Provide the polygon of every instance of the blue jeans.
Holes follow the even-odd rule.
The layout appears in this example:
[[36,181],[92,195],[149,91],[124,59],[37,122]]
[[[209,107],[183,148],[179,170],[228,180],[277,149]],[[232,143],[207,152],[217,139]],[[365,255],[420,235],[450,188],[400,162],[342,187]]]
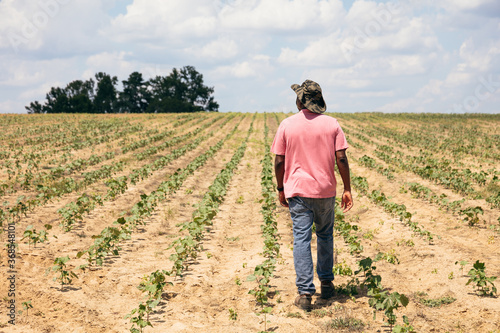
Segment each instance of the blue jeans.
[[317,263],[316,270],[320,281],[331,281],[334,279],[333,270],[333,234],[335,197],[329,198],[319,199],[300,197],[287,198],[289,204],[289,208],[293,225],[294,245],[293,249],[294,263],[296,274],[296,284],[299,294],[314,294],[316,290],[313,281],[314,273],[312,256],[311,251],[312,225],[314,220],[316,226],[317,244]]

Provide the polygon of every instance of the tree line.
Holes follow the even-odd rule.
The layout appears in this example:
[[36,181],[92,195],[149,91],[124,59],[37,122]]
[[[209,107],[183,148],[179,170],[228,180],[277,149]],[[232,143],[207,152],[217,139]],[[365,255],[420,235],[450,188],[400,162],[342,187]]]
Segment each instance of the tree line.
[[25,107],[29,114],[38,113],[159,113],[182,112],[211,111],[218,111],[219,105],[212,96],[215,88],[204,86],[203,75],[192,66],[186,66],[178,70],[174,68],[169,76],[157,76],[146,81],[141,73],[135,71],[129,75],[128,79],[122,82],[122,91],[117,90],[118,78],[101,72],[95,74],[95,81],[91,78],[85,81],[79,80],[72,81],[64,88],[52,87],[46,95],[46,101],[42,104],[36,101]]

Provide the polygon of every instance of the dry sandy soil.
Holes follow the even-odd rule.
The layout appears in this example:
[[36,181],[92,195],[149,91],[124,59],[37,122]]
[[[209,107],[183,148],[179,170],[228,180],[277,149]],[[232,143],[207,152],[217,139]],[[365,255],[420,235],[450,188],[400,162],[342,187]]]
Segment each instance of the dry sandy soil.
[[[56,211],[82,193],[69,194],[31,212],[19,222],[16,228],[18,240],[28,224],[40,228],[47,223],[54,224],[48,241],[33,248],[20,242],[17,254],[16,299],[19,311],[22,302],[30,300],[34,308],[17,315],[15,327],[7,323],[7,262],[5,252],[1,254],[0,279],[0,294],[3,299],[0,311],[0,332],[127,332],[132,325],[125,316],[145,298],[137,287],[142,277],[160,269],[171,269],[169,244],[182,233],[176,225],[190,220],[195,207],[218,173],[231,158],[234,152],[248,133],[253,114],[239,114],[221,129],[218,122],[205,131],[215,130],[215,134],[198,147],[129,189],[113,201],[109,201],[84,217],[83,223],[66,234],[58,226],[60,218]],[[375,320],[365,293],[350,297],[338,295],[327,301],[313,296],[314,310],[308,314],[292,305],[296,294],[292,251],[293,245],[290,216],[284,207],[277,210],[281,255],[270,286],[280,293],[271,297],[272,313],[266,317],[257,314],[259,309],[254,297],[248,293],[257,284],[246,280],[257,264],[262,263],[261,212],[261,161],[264,151],[264,114],[257,114],[245,154],[230,183],[228,193],[203,241],[203,250],[181,278],[171,278],[156,312],[150,318],[153,325],[143,332],[260,332],[335,332],[343,330],[331,328],[332,323],[347,318],[356,318],[364,324],[358,331],[352,324],[349,331],[370,332],[390,332],[382,312],[377,312]],[[335,237],[336,263],[344,262],[355,270],[357,261],[367,256],[373,257],[379,252],[387,253],[393,250],[399,260],[399,265],[380,260],[375,266],[385,288],[407,295],[410,299],[410,305],[397,311],[398,323],[402,324],[402,316],[407,315],[416,332],[500,332],[500,302],[499,298],[478,296],[471,285],[466,286],[468,271],[476,260],[486,263],[487,276],[500,276],[499,234],[483,226],[470,228],[456,215],[442,211],[438,207],[399,191],[402,182],[417,181],[439,193],[457,197],[453,192],[408,173],[398,171],[392,181],[355,161],[375,148],[363,142],[365,150],[350,148],[348,152],[353,173],[367,177],[371,189],[380,189],[395,202],[405,204],[417,222],[435,235],[434,241],[430,244],[353,189],[355,206],[345,217],[350,223],[358,225],[364,251],[358,256],[351,256],[340,235]],[[215,156],[188,178],[176,193],[168,197],[148,220],[147,224],[132,234],[132,239],[124,242],[119,255],[106,258],[104,267],[83,273],[62,291],[53,274],[45,274],[55,258],[68,255],[71,259],[69,266],[74,269],[86,261],[76,258],[77,253],[88,248],[93,242],[92,238],[137,202],[141,193],[148,194],[179,168],[183,167],[226,135],[240,121],[238,130]],[[428,307],[419,301],[423,292],[428,299],[455,298],[454,302],[437,307]],[[267,114],[270,141],[279,125],[274,115]],[[486,224],[494,224],[499,212],[485,208]],[[338,285],[349,282],[350,276],[337,276],[334,283]],[[360,125],[348,119],[339,119],[341,125],[354,127]],[[198,125],[196,121],[178,129],[185,133]],[[146,162],[133,161],[122,174]],[[162,118],[162,129],[168,128],[172,118]],[[99,192],[106,188],[100,183],[88,190]],[[146,126],[156,126],[153,119],[143,119]],[[455,261],[469,261],[463,271]],[[230,320],[230,309],[237,314],[236,320]],[[116,148],[102,145],[96,151]],[[88,155],[89,151],[83,150],[76,154]],[[280,114],[279,121],[287,116]]]

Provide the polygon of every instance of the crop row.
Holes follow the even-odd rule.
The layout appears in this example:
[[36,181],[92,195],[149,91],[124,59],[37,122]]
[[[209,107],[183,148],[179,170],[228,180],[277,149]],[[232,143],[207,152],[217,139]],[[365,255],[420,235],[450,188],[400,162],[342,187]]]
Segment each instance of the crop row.
[[[449,181],[453,182],[453,178],[460,178],[461,181],[467,184],[457,185],[473,193],[473,187],[468,183],[475,183],[481,186],[485,186],[488,182],[493,184],[499,180],[500,172],[493,168],[476,172],[467,167],[463,166],[463,164],[456,153],[452,155],[457,165],[462,165],[461,169],[452,166],[452,162],[446,158],[438,158],[434,157],[437,152],[441,153],[441,150],[435,150],[435,145],[431,146],[417,146],[418,151],[416,156],[406,155],[399,151],[395,151],[394,148],[398,147],[403,150],[407,150],[410,146],[403,143],[396,137],[390,137],[386,139],[388,143],[384,145],[377,144],[372,140],[363,135],[368,134],[381,140],[385,137],[375,132],[373,128],[365,128],[352,131],[346,126],[344,131],[364,142],[374,145],[378,149],[390,154],[395,154],[404,159],[412,159],[411,163],[416,163],[422,165],[442,170],[444,175],[448,174]],[[494,147],[484,148],[484,150],[495,151]],[[481,150],[476,147],[475,150]],[[460,181],[455,181],[459,183]]]
[[[16,192],[15,184],[20,183],[20,187],[25,190],[30,189],[35,184],[46,184],[66,175],[70,175],[75,171],[80,171],[84,170],[88,167],[98,164],[103,161],[111,159],[116,156],[116,152],[107,152],[100,156],[92,155],[86,159],[79,158],[68,164],[59,166],[51,169],[47,172],[42,172],[34,175],[32,166],[34,162],[31,161],[26,170],[23,178],[17,179],[11,183],[11,189],[7,183],[0,184],[0,195],[7,193],[11,194]],[[120,149],[121,155],[145,146],[149,146],[156,142],[164,139],[175,134],[174,130],[167,130],[160,133],[154,131],[154,135],[146,139],[143,139],[127,145]],[[159,147],[153,147],[149,149],[141,155],[136,156],[139,161],[157,152],[165,149],[180,141],[184,138],[193,136],[189,133],[183,136],[180,136],[165,142]],[[215,119],[209,124],[212,124],[217,120]],[[208,124],[202,128],[207,128]],[[199,131],[195,130],[196,135]],[[91,177],[90,173],[88,176]]]
[[[421,125],[412,120],[413,127],[405,132],[384,126],[375,124],[382,121],[385,122],[387,118],[395,118],[379,115],[355,115],[354,118],[362,118],[365,116],[370,119],[358,119],[366,123],[367,120],[373,125],[368,128],[363,126],[362,131],[369,136],[379,138],[384,137],[391,142],[401,144],[402,147],[414,147],[435,152],[449,151],[453,156],[468,156],[481,157],[486,159],[499,160],[500,156],[496,149],[500,144],[500,136],[495,134],[488,133],[477,126],[464,126],[465,119],[459,119],[453,120],[458,115],[454,115],[444,122],[441,121],[437,126],[430,126],[419,114],[419,120],[423,121]],[[467,121],[471,120],[469,116]]]
[[[30,146],[24,143],[10,142],[8,146],[4,147],[0,153],[5,158],[10,158],[3,163],[4,167],[8,167],[7,162],[14,163],[18,169],[18,165],[27,164],[31,161],[32,165],[38,165],[44,160],[57,153],[63,152],[63,158],[67,159],[67,155],[72,151],[94,146],[97,144],[109,142],[128,136],[127,135],[143,131],[144,127],[142,124],[130,124],[127,126],[122,125],[119,123],[113,123],[113,127],[108,130],[103,134],[98,130],[85,136],[75,136],[69,133],[63,132],[52,136],[52,141]],[[51,148],[49,151],[43,151],[47,148]],[[58,162],[58,160],[54,160],[51,162]]]
[[[81,265],[77,269],[84,271],[103,264],[106,257],[111,254],[118,255],[121,249],[120,243],[131,238],[132,232],[140,225],[146,224],[146,220],[152,213],[160,202],[165,200],[169,194],[174,193],[182,184],[188,175],[192,174],[195,170],[203,165],[209,157],[213,156],[222,146],[227,139],[234,134],[238,126],[237,124],[232,132],[213,146],[205,153],[199,156],[184,169],[178,169],[175,173],[171,175],[167,181],[161,183],[157,189],[148,195],[142,194],[139,201],[126,213],[126,217],[122,216],[112,224],[118,227],[107,227],[103,229],[99,235],[93,236],[94,242],[88,249],[77,253],[77,258],[87,255],[87,264]],[[73,279],[78,277],[75,272],[66,270],[66,264],[71,259],[67,256],[56,258],[52,267],[47,270],[48,272],[52,271],[59,275],[53,278],[61,283],[61,289],[66,284],[71,284]],[[164,275],[159,272],[157,278],[164,280]]]
[[[358,270],[354,271],[346,265],[342,265],[342,270],[338,273],[354,276],[345,284],[336,286],[336,292],[350,296],[356,295],[365,290],[370,298],[368,303],[373,309],[374,318],[375,320],[377,311],[383,310],[388,323],[392,332],[415,332],[409,322],[407,317],[403,316],[404,325],[396,325],[397,317],[394,311],[402,306],[405,307],[410,303],[408,297],[395,291],[391,293],[382,286],[382,277],[376,274],[374,263],[384,257],[383,253],[378,253],[375,258],[366,257],[357,262]],[[343,211],[339,207],[339,200],[337,200],[335,207],[335,221],[334,228],[337,233],[343,237],[344,241],[350,249],[351,255],[355,255],[359,256],[363,250],[358,237],[355,233],[358,229],[358,227],[349,223],[345,218]],[[341,265],[335,265],[334,272],[336,267]],[[360,283],[360,278],[363,279]]]
[[[16,157],[15,162],[7,161],[4,164],[10,180],[15,176],[14,184],[17,183],[25,184],[30,182],[34,176],[34,171],[38,170],[42,163],[42,159],[46,159],[51,154],[57,152],[56,148],[49,151],[41,151],[36,147],[32,147],[32,151]],[[88,159],[77,159],[66,165],[60,165],[66,163],[70,156],[69,151],[75,150],[95,144],[95,137],[90,141],[83,141],[76,139],[78,146],[72,145],[68,146],[63,150],[67,151],[57,160],[50,161],[51,164],[59,164],[59,166],[50,170],[49,173],[41,173],[43,177],[59,177],[64,173],[83,170],[85,168],[96,164],[103,160],[109,159],[110,152],[107,152],[102,156],[91,155]],[[149,130],[144,134],[148,139],[140,140],[135,143],[126,145],[125,139],[127,134],[142,131],[143,125],[135,125],[136,129],[129,130],[119,127],[119,131],[115,132],[113,140],[121,138],[125,138],[118,145],[125,145],[120,150],[122,154],[128,152],[164,139],[165,137],[173,135],[175,132],[171,130],[167,130],[160,133],[157,129]],[[7,184],[3,183],[0,188],[6,189]],[[19,179],[24,170],[24,179]],[[24,168],[22,164],[27,164]]]
[[[482,195],[476,190],[472,184],[472,178],[483,184],[487,183],[484,178],[485,173],[483,170],[479,173],[472,172],[468,169],[460,171],[449,166],[449,163],[444,162],[440,162],[423,152],[418,156],[414,156],[406,155],[400,152],[393,153],[391,147],[387,146],[380,146],[374,153],[388,164],[395,165],[404,170],[409,171],[425,179],[427,179],[451,189],[457,193],[469,196],[475,199],[481,199]],[[497,183],[499,179],[495,175],[490,182]]]
[[[479,196],[479,195],[472,185],[473,182],[484,188],[488,183],[493,184],[499,181],[500,172],[493,168],[476,172],[466,167],[461,169],[453,167],[452,161],[446,158],[438,158],[434,157],[433,150],[425,149],[425,147],[421,147],[416,155],[405,154],[400,151],[393,149],[397,146],[404,150],[406,148],[394,138],[390,139],[390,144],[380,145],[358,132],[352,134],[357,138],[365,142],[376,146],[377,150],[375,152],[379,158],[391,164],[398,165],[404,170],[408,170],[427,178],[434,179],[440,179],[442,184],[455,190],[462,194]],[[367,129],[363,129],[363,133],[370,132],[373,138],[376,134]],[[345,129],[346,133],[351,131]]]
[[408,191],[412,193],[415,198],[420,198],[432,203],[436,204],[447,211],[455,213],[461,209],[462,205],[466,200],[464,198],[460,200],[450,201],[445,193],[439,195],[435,194],[432,190],[425,186],[415,182],[411,182],[402,184],[400,192],[407,193]]
[[[223,202],[230,181],[236,168],[244,155],[249,137],[253,130],[253,120],[245,140],[236,151],[231,159],[219,173],[201,200],[193,214],[191,221],[180,225],[181,227],[180,231],[188,230],[188,235],[179,238],[172,243],[170,247],[175,249],[175,253],[170,256],[170,260],[174,262],[171,271],[166,270],[156,271],[145,277],[138,288],[147,293],[145,301],[140,303],[138,307],[132,310],[130,314],[125,317],[130,319],[133,325],[129,331],[133,333],[141,332],[146,326],[153,326],[149,319],[149,315],[159,303],[161,299],[161,293],[166,283],[166,276],[182,276],[182,272],[187,268],[187,263],[189,259],[196,259],[197,254],[202,247],[201,242],[203,238],[205,228],[212,225],[212,220],[217,214],[219,205]],[[231,131],[224,140],[228,139],[236,130]],[[158,291],[152,293],[151,290]]]
[[[114,200],[120,194],[124,193],[128,188],[128,180],[133,186],[140,180],[145,180],[156,171],[162,168],[176,159],[199,146],[200,143],[213,135],[211,131],[208,135],[198,138],[192,142],[172,151],[170,154],[160,157],[153,162],[136,169],[132,170],[128,176],[123,176],[107,180],[106,184],[109,188],[104,197],[95,194],[90,196],[84,194],[75,201],[68,204],[64,207],[57,211],[62,215],[61,225],[66,231],[70,230],[77,221],[82,219],[83,214],[88,213],[94,209],[98,205],[103,205],[103,201]],[[222,127],[234,117],[227,117],[225,121],[220,126]],[[202,128],[189,133],[193,134]]]
[[[114,119],[111,121],[107,120],[105,124],[95,130],[94,135],[87,135],[91,139],[85,139],[77,137],[75,133],[78,129],[73,129],[71,133],[66,132],[60,133],[66,137],[72,138],[71,143],[59,149],[55,148],[43,151],[43,148],[57,146],[59,144],[48,143],[43,145],[39,145],[28,147],[24,145],[9,144],[10,148],[6,151],[0,151],[0,156],[3,160],[3,165],[6,169],[10,180],[13,176],[22,174],[23,170],[27,173],[32,173],[40,168],[42,161],[47,160],[51,156],[62,152],[59,157],[48,161],[49,164],[54,164],[58,165],[66,163],[72,157],[71,152],[88,147],[92,147],[96,144],[103,142],[110,142],[122,138],[117,146],[122,146],[121,151],[122,154],[127,152],[163,139],[165,137],[174,134],[169,130],[161,132],[156,128],[144,131],[144,127],[141,123],[132,125],[119,119]],[[207,116],[189,115],[191,119],[185,120],[187,115],[181,115],[176,118],[177,120],[171,125],[175,128],[192,120],[200,118],[205,119]],[[151,137],[150,141],[146,139],[138,141],[143,145],[126,144],[131,140],[127,135],[137,133],[144,137]],[[103,136],[99,136],[107,126],[111,128],[105,132]],[[73,161],[77,164],[74,166],[78,168],[78,161]],[[80,125],[85,122],[81,121],[78,124]],[[112,136],[107,135],[108,131]],[[60,124],[50,126],[60,126]],[[92,157],[97,158],[94,154]],[[70,164],[67,168],[71,168]]]
[[[272,311],[272,307],[268,306],[268,296],[270,292],[270,280],[274,273],[276,266],[276,261],[280,254],[280,247],[278,241],[280,237],[278,233],[276,214],[276,188],[273,181],[274,177],[273,169],[272,154],[271,155],[268,135],[269,129],[267,125],[267,113],[264,116],[264,156],[261,162],[262,166],[261,179],[262,206],[261,211],[263,218],[263,223],[261,226],[262,236],[264,245],[262,255],[266,258],[263,262],[255,267],[254,272],[248,276],[247,281],[257,281],[257,286],[248,292],[255,296],[256,301],[261,307],[260,313],[266,315]],[[265,331],[267,331],[267,321],[265,317],[264,321],[265,325]]]
[[390,168],[385,168],[385,167],[377,163],[376,160],[366,155],[365,155],[358,159],[358,163],[366,167],[374,170],[380,174],[386,176],[388,180],[394,180],[394,174],[393,176],[394,169],[389,167]]
[[[38,194],[34,197],[27,198],[24,196],[20,196],[15,204],[5,210],[0,208],[0,225],[6,220],[16,220],[20,218],[21,214],[25,214],[38,206],[43,206],[52,199],[85,187],[102,179],[109,178],[115,173],[123,169],[126,161],[121,161],[115,164],[103,166],[99,169],[89,173],[85,173],[83,181],[77,182],[71,177],[65,178],[61,181],[55,182],[49,186],[41,185],[37,185]],[[139,180],[147,178],[153,171],[157,170],[166,165],[172,160],[180,156],[190,149],[194,149],[202,140],[197,140],[194,146],[189,144],[182,148],[176,150],[169,155],[158,158],[153,162],[132,171],[128,178],[133,185]],[[226,122],[233,118],[234,114],[226,119]],[[98,196],[94,196],[95,201],[101,200]],[[192,132],[186,136],[194,136]],[[113,191],[112,182],[107,184],[110,185]],[[210,123],[201,127],[206,128]],[[117,182],[123,182],[122,178]]]
[[361,177],[352,175],[352,182],[360,194],[366,196],[374,203],[382,207],[388,213],[399,218],[401,222],[406,225],[415,233],[425,238],[431,243],[434,237],[429,231],[428,231],[419,226],[417,222],[412,221],[412,213],[408,212],[404,204],[398,204],[388,200],[387,196],[380,190],[374,190],[368,194],[369,186],[366,177]]
[[[161,183],[157,189],[148,195],[144,194],[141,195],[141,200],[138,202],[126,213],[127,217],[120,217],[113,223],[119,225],[125,234],[129,234],[139,225],[145,224],[145,220],[154,210],[158,203],[166,199],[169,194],[173,193],[180,188],[186,178],[201,166],[221,148],[225,141],[231,137],[237,129],[238,125],[236,125],[233,130],[216,144],[208,149],[205,153],[201,154],[183,169],[178,169],[175,173],[171,175],[167,181]],[[80,252],[78,256],[80,257],[86,253],[88,256],[87,260],[89,267],[97,265],[102,265],[105,256],[111,253],[117,254],[118,245],[123,239],[117,236],[113,238],[106,237],[106,234],[110,227],[103,229],[100,236],[94,236],[95,240],[93,245],[88,250]]]

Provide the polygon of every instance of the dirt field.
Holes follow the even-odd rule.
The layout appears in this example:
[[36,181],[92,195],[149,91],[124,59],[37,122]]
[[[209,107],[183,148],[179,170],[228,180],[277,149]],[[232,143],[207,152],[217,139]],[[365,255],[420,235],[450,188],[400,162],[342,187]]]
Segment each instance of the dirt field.
[[[114,151],[115,157],[66,176],[83,180],[82,173],[124,161],[124,167],[111,177],[129,176],[131,171],[153,161],[202,136],[207,136],[199,145],[133,185],[113,200],[108,200],[83,216],[71,231],[65,232],[59,227],[61,216],[57,211],[85,193],[106,194],[107,188],[103,179],[89,185],[84,189],[67,193],[31,210],[15,224],[17,246],[15,258],[15,273],[10,273],[7,252],[1,252],[0,289],[3,304],[0,309],[0,332],[127,332],[133,325],[125,317],[144,300],[144,293],[137,288],[143,277],[157,270],[170,270],[173,264],[169,257],[174,251],[170,246],[175,239],[187,233],[177,225],[188,221],[217,175],[249,134],[245,152],[229,184],[228,191],[202,241],[203,248],[181,277],[169,277],[159,304],[149,318],[153,326],[145,328],[144,332],[346,332],[391,332],[383,311],[377,311],[375,319],[366,292],[351,296],[340,293],[328,300],[313,296],[314,310],[308,314],[292,305],[296,294],[291,223],[288,211],[282,207],[276,208],[281,255],[269,284],[274,292],[270,295],[271,314],[258,314],[261,308],[249,292],[257,283],[246,279],[263,260],[261,184],[262,160],[265,150],[264,121],[269,128],[271,142],[280,121],[290,115],[280,114],[199,114],[192,120],[175,115],[149,116],[109,116],[108,121],[125,119],[131,124],[142,124],[145,128],[116,139],[69,151],[68,161]],[[348,156],[353,175],[366,177],[370,190],[381,190],[391,201],[405,205],[413,220],[434,236],[432,242],[416,234],[406,225],[353,187],[354,207],[345,217],[346,221],[359,227],[357,234],[363,247],[362,253],[352,255],[340,234],[335,234],[336,264],[344,262],[355,272],[357,262],[366,257],[374,258],[379,252],[395,256],[399,262],[394,264],[383,258],[374,265],[386,290],[406,295],[410,301],[407,307],[395,310],[398,324],[403,325],[403,315],[407,316],[415,332],[500,332],[500,302],[497,297],[479,296],[466,275],[477,260],[485,264],[487,276],[500,276],[500,211],[482,199],[474,199],[409,171],[393,165],[392,180],[359,162],[367,154],[383,167],[391,167],[373,153],[378,145],[392,145],[392,138],[372,136],[364,130],[382,126],[404,133],[425,123],[395,118],[370,123],[366,119],[336,115],[349,140]],[[181,187],[160,204],[146,222],[131,234],[131,239],[122,241],[119,254],[106,256],[103,266],[83,272],[76,268],[86,263],[85,257],[77,258],[77,253],[88,249],[94,242],[93,238],[139,201],[141,194],[149,194],[179,169],[184,167],[227,135],[237,125],[237,131],[226,140],[214,156],[185,179]],[[461,207],[481,206],[484,211],[477,225],[470,227],[463,216],[401,190],[402,184],[416,181],[438,195],[445,194],[451,200],[465,199]],[[498,160],[490,157],[465,154],[456,168],[476,171],[493,169],[485,185],[473,184],[476,191],[491,195],[493,173],[500,171]],[[61,290],[53,272],[46,273],[54,264],[54,258],[69,256],[68,268],[79,276]],[[147,129],[176,130],[175,134],[122,155],[119,148],[148,136]],[[495,121],[478,119],[462,123],[466,127],[478,127],[483,134],[497,140],[490,150],[498,155],[499,117]],[[138,160],[135,154],[177,136],[191,132],[204,124],[209,124],[198,133],[142,160]],[[20,240],[29,224],[42,231],[46,223],[52,225],[47,242],[34,245]],[[21,137],[16,137],[15,126],[5,127],[1,145],[7,151],[10,143],[25,144],[27,139],[41,134],[27,132]],[[37,151],[57,150],[43,161],[38,170],[50,170],[64,151],[54,144],[48,144]],[[16,325],[9,323],[9,277],[15,274]],[[4,193],[2,200],[12,207],[19,195],[36,195],[37,187],[19,188],[13,193]],[[52,116],[19,125],[29,129],[73,120]],[[408,155],[417,154],[421,148],[411,144],[394,147]],[[454,300],[449,304],[431,307],[423,300]],[[334,282],[337,287],[347,283],[353,277],[337,275]],[[453,152],[444,150],[432,156],[453,159]],[[31,301],[32,308],[19,314],[23,302]],[[1,172],[0,181],[11,184],[7,172]],[[8,241],[7,225],[4,221],[5,232],[0,236],[3,243]],[[350,319],[352,323],[343,329],[340,324]],[[342,189],[341,178],[337,175],[339,193]],[[457,261],[468,261],[462,269]],[[363,140],[357,135],[362,134],[370,140]]]

